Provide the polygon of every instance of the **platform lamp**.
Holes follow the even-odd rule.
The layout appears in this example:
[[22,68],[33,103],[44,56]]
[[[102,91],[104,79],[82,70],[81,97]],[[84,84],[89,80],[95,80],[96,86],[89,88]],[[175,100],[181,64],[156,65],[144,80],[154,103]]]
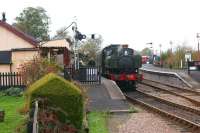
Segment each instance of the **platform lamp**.
[[171,40],[169,43],[171,47],[171,54],[173,51],[172,52],[173,47],[172,49],[173,42]]
[[161,50],[162,44],[159,44],[160,50],[160,57],[161,55],[161,54],[162,50],[161,52],[162,48]]
[[197,37],[196,35],[198,42],[198,54],[199,52],[199,43],[200,37],[200,33],[197,33]]

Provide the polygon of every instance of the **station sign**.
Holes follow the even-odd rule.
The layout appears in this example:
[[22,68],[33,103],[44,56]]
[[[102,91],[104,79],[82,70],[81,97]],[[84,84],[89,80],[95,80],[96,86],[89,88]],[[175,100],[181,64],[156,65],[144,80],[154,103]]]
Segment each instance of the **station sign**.
[[188,64],[190,66],[200,66],[200,61],[189,61]]
[[188,64],[188,71],[200,71],[200,61],[189,61]]

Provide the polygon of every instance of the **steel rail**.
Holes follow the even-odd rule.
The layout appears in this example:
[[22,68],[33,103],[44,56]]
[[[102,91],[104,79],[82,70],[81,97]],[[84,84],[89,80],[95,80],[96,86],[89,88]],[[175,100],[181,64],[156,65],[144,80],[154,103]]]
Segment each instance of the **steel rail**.
[[[170,111],[165,111],[167,110],[161,109],[159,108],[154,105],[152,105],[144,100],[142,101],[141,99],[137,98],[135,98],[131,96],[126,93],[127,94],[124,94],[128,100],[133,102],[133,101],[139,104],[149,108],[156,112],[158,112],[164,115],[172,118],[175,119],[175,120],[180,122],[185,125],[189,125],[190,127],[196,131],[200,131],[200,123],[198,123],[198,124],[192,121],[177,115],[177,114],[170,113]],[[149,95],[143,93],[141,94],[145,96],[143,97],[153,98],[150,100],[156,99],[156,100],[164,103],[168,106],[171,106],[179,108],[179,109],[184,108],[183,110],[191,112],[191,109],[186,107],[186,108],[165,100],[153,97]],[[198,113],[195,115],[199,115],[199,111],[195,111],[191,113]],[[141,93],[140,91],[139,93]],[[183,113],[182,111],[181,113]]]
[[144,94],[142,95],[148,96],[146,97],[151,97],[159,101],[165,102],[166,103],[172,106],[177,107],[184,110],[194,113],[198,114],[199,116],[200,114],[200,110],[193,108],[191,108],[191,107],[179,104],[169,101],[160,97],[155,96],[150,94],[145,93],[139,90],[136,90],[139,92]]
[[[160,83],[156,82],[154,83],[157,83],[157,85],[152,85],[152,84],[144,82],[142,82],[140,83],[154,88],[159,89],[163,91],[165,91],[172,94],[186,99],[194,103],[199,106],[200,106],[200,101],[197,100],[190,97],[184,95],[180,93],[175,92],[176,90],[171,91],[173,90],[171,90],[162,88],[158,86],[158,84],[159,84],[163,86],[167,86],[167,85]],[[197,96],[196,92],[188,90],[189,89],[184,89],[182,88],[183,91],[187,91],[184,93],[190,93],[190,96]],[[171,86],[170,85],[171,89],[181,89],[176,87]],[[155,81],[151,81],[149,82],[153,82]],[[200,97],[200,94],[199,95]]]
[[153,82],[164,85],[170,87],[178,89],[180,89],[193,93],[199,94],[200,96],[200,91],[198,91],[194,89],[190,88],[189,90],[189,88],[185,88],[172,85],[165,83],[163,83],[156,81],[148,79],[145,79],[142,81],[146,81],[144,80],[148,81]]

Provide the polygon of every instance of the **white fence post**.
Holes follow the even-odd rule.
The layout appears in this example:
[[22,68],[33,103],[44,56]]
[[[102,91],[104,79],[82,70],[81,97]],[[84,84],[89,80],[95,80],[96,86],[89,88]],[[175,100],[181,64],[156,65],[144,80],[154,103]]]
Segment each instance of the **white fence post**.
[[36,101],[35,104],[34,118],[33,121],[33,133],[38,133],[38,123],[37,119],[38,109],[38,101]]

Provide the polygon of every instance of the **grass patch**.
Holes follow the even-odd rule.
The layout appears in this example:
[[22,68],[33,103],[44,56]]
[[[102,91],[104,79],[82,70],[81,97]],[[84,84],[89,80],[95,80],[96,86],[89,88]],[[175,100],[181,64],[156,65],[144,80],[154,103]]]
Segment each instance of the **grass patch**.
[[24,115],[20,115],[17,110],[22,107],[23,107],[24,103],[24,97],[20,97],[6,96],[2,95],[2,93],[0,93],[0,108],[3,108],[5,111],[5,117],[4,122],[1,122],[0,125],[0,133],[11,133],[15,132],[16,127],[25,119],[25,116]]
[[108,115],[107,113],[99,112],[92,112],[88,114],[88,121],[90,133],[109,133],[107,125],[107,119]]
[[129,113],[138,113],[138,110],[136,109],[132,106],[129,108]]

